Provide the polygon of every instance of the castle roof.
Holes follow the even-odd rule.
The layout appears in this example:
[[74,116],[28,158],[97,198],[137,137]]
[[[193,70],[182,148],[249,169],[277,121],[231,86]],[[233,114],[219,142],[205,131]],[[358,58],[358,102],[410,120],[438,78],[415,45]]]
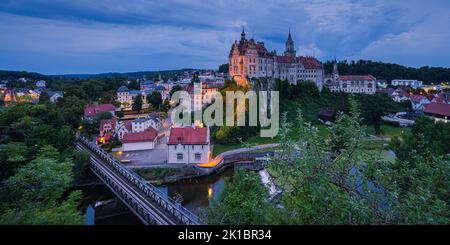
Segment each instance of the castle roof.
[[322,69],[322,65],[321,64],[316,58],[312,57],[305,57],[301,56],[297,58],[298,62],[302,64],[305,68],[306,69]]
[[232,56],[233,49],[235,48],[239,51],[239,55],[245,55],[247,51],[247,50],[252,49],[256,51],[258,55],[258,56],[268,58],[272,57],[271,55],[265,47],[264,43],[262,42],[257,42],[256,44],[255,40],[251,39],[251,40],[244,39],[234,43],[230,52],[230,56]]
[[281,63],[295,63],[295,58],[290,56],[275,56],[275,58],[276,62]]

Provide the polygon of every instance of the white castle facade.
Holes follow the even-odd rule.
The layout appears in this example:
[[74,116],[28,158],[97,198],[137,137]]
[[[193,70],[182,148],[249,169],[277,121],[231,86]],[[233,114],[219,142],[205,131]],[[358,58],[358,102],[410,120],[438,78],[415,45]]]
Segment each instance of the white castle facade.
[[276,78],[289,81],[292,84],[302,81],[309,80],[315,82],[318,88],[322,89],[324,78],[324,71],[323,66],[316,58],[312,57],[296,56],[296,51],[294,47],[294,43],[290,31],[286,43],[286,49],[283,55],[277,55],[276,51],[269,52],[266,48],[263,42],[257,42],[253,39],[247,40],[245,32],[242,31],[240,41],[235,41],[232,46],[229,56],[229,74],[238,84],[242,85],[247,83],[248,79],[257,78]]

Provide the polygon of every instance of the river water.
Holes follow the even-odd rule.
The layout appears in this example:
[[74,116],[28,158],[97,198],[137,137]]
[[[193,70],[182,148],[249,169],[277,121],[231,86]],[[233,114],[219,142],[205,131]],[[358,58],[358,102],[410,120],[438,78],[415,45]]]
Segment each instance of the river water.
[[[210,205],[212,200],[218,197],[225,184],[225,179],[234,176],[234,168],[230,167],[220,173],[192,179],[179,181],[174,183],[158,186],[158,188],[171,197],[180,200],[183,206],[196,214],[200,214],[204,209]],[[80,206],[85,211],[89,205],[93,206],[100,201],[106,203],[95,208],[95,225],[136,225],[141,224],[140,220],[125,207],[106,186],[92,186],[88,187],[79,188],[83,193],[83,199]]]

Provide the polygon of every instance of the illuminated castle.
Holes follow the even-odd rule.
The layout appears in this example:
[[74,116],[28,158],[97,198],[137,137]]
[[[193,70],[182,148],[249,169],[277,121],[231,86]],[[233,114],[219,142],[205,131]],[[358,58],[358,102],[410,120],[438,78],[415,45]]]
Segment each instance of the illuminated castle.
[[315,57],[310,57],[296,56],[296,51],[294,47],[294,43],[290,31],[285,45],[286,47],[283,55],[277,55],[276,51],[269,52],[266,48],[263,42],[256,42],[253,38],[247,41],[244,29],[241,34],[241,39],[233,43],[229,56],[229,75],[240,85],[246,84],[248,79],[265,77],[272,78],[277,78],[288,81],[293,84],[302,81],[309,80],[315,82],[320,90],[322,87],[324,76],[324,70],[322,65]]

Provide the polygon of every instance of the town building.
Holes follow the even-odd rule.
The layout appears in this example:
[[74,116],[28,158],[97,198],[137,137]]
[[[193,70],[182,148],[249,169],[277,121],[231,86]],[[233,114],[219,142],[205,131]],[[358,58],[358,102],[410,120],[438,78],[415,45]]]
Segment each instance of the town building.
[[116,133],[117,137],[120,141],[124,138],[123,137],[125,134],[126,133],[132,132],[132,122],[130,121],[122,121],[117,124],[117,126]]
[[112,114],[114,117],[115,107],[115,106],[111,104],[102,104],[98,105],[89,105],[85,107],[84,112],[84,119],[88,119],[92,118],[98,114],[99,113],[104,112],[108,112]]
[[417,111],[422,111],[424,108],[424,106],[431,103],[429,99],[426,96],[422,95],[412,94],[414,95],[410,95],[410,99],[412,106],[413,109]]
[[408,92],[403,89],[399,89],[401,88],[393,90],[393,91],[390,95],[391,98],[396,102],[401,103],[409,100],[409,96]]
[[46,86],[46,81],[42,80],[40,80],[36,82],[36,87],[39,88],[45,88]]
[[99,135],[102,136],[109,132],[113,133],[116,131],[117,127],[118,124],[117,119],[113,118],[111,119],[107,119],[101,120],[99,128]]
[[146,130],[151,127],[155,129],[155,130],[159,130],[161,126],[161,122],[159,118],[155,113],[152,113],[147,116],[148,117],[135,119],[132,122],[132,132],[142,132]]
[[133,151],[146,150],[150,150],[154,149],[157,143],[157,138],[158,134],[156,130],[154,128],[150,127],[145,130],[146,131],[138,132],[131,132],[125,133],[121,141],[122,141],[122,147],[123,151]]
[[131,109],[132,105],[134,101],[137,96],[141,96],[143,104],[143,108],[148,108],[147,100],[147,96],[151,95],[155,91],[159,92],[163,101],[169,99],[169,95],[170,91],[167,86],[161,85],[157,85],[152,82],[154,81],[147,81],[140,84],[141,90],[129,90],[128,87],[124,86],[119,87],[117,91],[117,101],[121,103],[121,107],[127,109]]
[[398,79],[394,79],[396,80],[392,80],[391,83],[392,86],[399,86],[410,87],[414,89],[415,89],[419,88],[423,86],[423,82],[421,81],[416,80]]
[[229,56],[229,75],[240,85],[248,83],[248,80],[254,78],[276,78],[284,80],[288,80],[291,84],[295,84],[300,81],[310,80],[316,83],[317,86],[321,91],[324,78],[324,70],[322,65],[315,57],[305,57],[301,56],[297,57],[293,40],[290,31],[286,42],[284,54],[278,55],[275,51],[269,52],[266,48],[264,42],[256,42],[253,38],[248,40],[243,29],[240,41],[235,41],[231,48]]
[[359,94],[375,94],[377,85],[377,79],[371,75],[339,75],[337,64],[338,63],[334,62],[333,67],[333,73],[325,77],[324,87],[328,88],[332,92],[356,93]]
[[186,87],[186,91],[189,93],[191,101],[191,110],[193,111],[197,111],[202,110],[203,107],[213,102],[215,92],[219,92],[222,86],[217,86],[216,84],[200,83],[201,84],[191,85],[191,84]]
[[181,163],[182,164],[196,164],[208,162],[210,158],[210,152],[209,127],[195,127],[171,128],[169,139],[167,143],[168,147],[168,163],[171,164]]
[[50,101],[53,103],[55,103],[60,99],[64,97],[63,91],[54,91],[50,90],[49,89],[48,94],[50,98]]
[[434,102],[428,104],[424,106],[424,113],[429,116],[437,122],[441,122],[448,123],[450,119],[450,104],[442,103],[434,103]]

